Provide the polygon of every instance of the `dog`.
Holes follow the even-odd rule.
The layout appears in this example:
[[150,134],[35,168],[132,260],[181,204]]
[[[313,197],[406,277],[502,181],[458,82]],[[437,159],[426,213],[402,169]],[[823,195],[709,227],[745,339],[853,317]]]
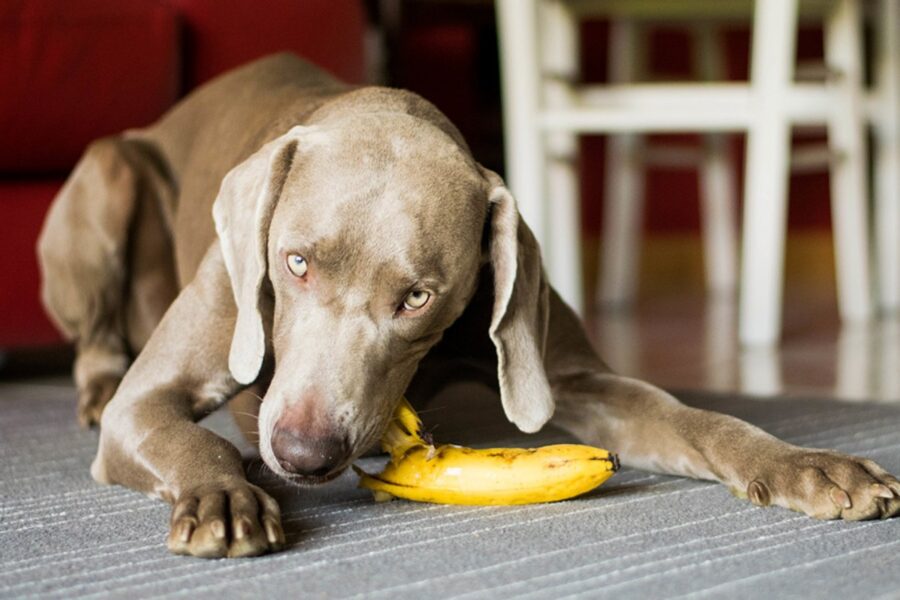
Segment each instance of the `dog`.
[[613,373],[595,353],[576,315],[547,283],[538,245],[500,177],[476,163],[457,129],[431,104],[409,91],[346,85],[297,57],[282,53],[250,63],[199,88],[151,126],[92,143],[52,205],[38,243],[44,303],[58,327],[77,344],[74,370],[80,422],[100,425],[98,452],[90,470],[97,482],[123,485],[173,504],[168,545],[171,552],[208,557],[252,556],[282,548],[285,542],[277,503],[263,490],[247,481],[237,448],[196,423],[250,385],[265,391],[258,418],[260,456],[275,474],[297,484],[320,484],[333,478],[378,441],[402,394],[421,404],[451,379],[469,375],[497,387],[506,417],[523,432],[536,432],[550,421],[586,443],[615,449],[625,466],[717,481],[758,505],[780,505],[820,518],[867,519],[900,513],[900,482],[871,460],[791,445],[733,417],[688,407],[657,387]]

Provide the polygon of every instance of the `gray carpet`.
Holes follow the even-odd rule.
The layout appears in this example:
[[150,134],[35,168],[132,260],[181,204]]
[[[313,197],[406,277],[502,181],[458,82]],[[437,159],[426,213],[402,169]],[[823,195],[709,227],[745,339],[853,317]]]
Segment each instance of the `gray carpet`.
[[[624,470],[589,496],[559,504],[515,507],[450,507],[401,502],[375,504],[366,492],[356,489],[352,473],[318,489],[299,490],[277,483],[255,462],[249,466],[252,477],[273,493],[283,507],[290,548],[284,553],[253,559],[212,561],[170,556],[164,546],[168,506],[121,488],[97,486],[87,474],[97,436],[78,429],[73,419],[74,393],[65,382],[0,385],[0,598],[76,598],[222,597],[389,598],[407,594],[429,598],[610,598],[705,597],[752,598],[795,597],[900,598],[900,521],[855,523],[819,522],[779,508],[759,509],[732,497],[721,485]],[[869,455],[894,472],[900,471],[900,407],[873,404],[847,404],[811,399],[761,400],[681,394],[688,403],[738,414],[794,442]],[[481,417],[476,423],[452,423],[436,428],[437,439],[523,446],[526,439]],[[424,416],[428,423],[445,422],[449,400]],[[550,433],[526,440],[531,444],[558,441],[561,435]],[[230,430],[228,419],[218,417],[213,427]],[[362,460],[363,466],[376,470],[380,458]]]

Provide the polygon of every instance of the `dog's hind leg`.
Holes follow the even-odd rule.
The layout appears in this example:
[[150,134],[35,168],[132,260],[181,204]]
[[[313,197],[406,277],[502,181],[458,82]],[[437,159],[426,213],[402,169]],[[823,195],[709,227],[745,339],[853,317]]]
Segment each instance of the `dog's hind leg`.
[[76,346],[74,376],[78,391],[78,420],[85,426],[97,424],[103,409],[115,391],[131,360],[144,344],[176,292],[170,237],[165,230],[166,211],[172,209],[172,186],[159,160],[144,142],[116,137],[96,141],[88,149],[55,200],[49,212],[38,242],[38,253],[43,277],[42,298],[47,311],[60,329]]

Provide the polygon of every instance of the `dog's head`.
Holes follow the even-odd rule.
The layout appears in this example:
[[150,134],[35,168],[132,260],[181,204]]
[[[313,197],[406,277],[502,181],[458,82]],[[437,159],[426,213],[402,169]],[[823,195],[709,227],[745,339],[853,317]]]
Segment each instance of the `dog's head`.
[[403,113],[385,112],[323,119],[309,126],[296,127],[260,149],[225,177],[214,207],[216,228],[238,308],[228,366],[237,382],[249,384],[258,377],[266,355],[274,359],[274,372],[258,416],[262,459],[280,476],[306,484],[329,480],[377,441],[421,360],[464,310],[475,292],[482,267],[489,263],[493,271],[494,301],[489,334],[497,350],[501,393],[507,417],[524,431],[536,431],[550,418],[553,408],[542,360],[547,327],[548,295],[536,242],[519,215],[514,201],[498,176],[475,163],[456,133]]

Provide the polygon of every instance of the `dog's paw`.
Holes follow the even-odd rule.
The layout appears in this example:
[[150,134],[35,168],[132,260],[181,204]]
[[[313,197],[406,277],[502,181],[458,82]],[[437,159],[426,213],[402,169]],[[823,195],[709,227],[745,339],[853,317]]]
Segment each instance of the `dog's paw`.
[[104,375],[94,379],[78,390],[77,417],[80,426],[87,428],[99,425],[103,411],[115,393],[121,380],[120,376]]
[[900,513],[900,481],[873,461],[831,451],[798,449],[769,464],[767,469],[750,482],[742,496],[746,495],[753,503],[761,506],[778,505],[821,519],[861,520],[892,517]]
[[281,524],[280,512],[277,502],[261,489],[244,481],[227,484],[206,485],[187,491],[174,503],[167,545],[171,553],[209,558],[226,557],[248,557],[279,550],[286,543]]

